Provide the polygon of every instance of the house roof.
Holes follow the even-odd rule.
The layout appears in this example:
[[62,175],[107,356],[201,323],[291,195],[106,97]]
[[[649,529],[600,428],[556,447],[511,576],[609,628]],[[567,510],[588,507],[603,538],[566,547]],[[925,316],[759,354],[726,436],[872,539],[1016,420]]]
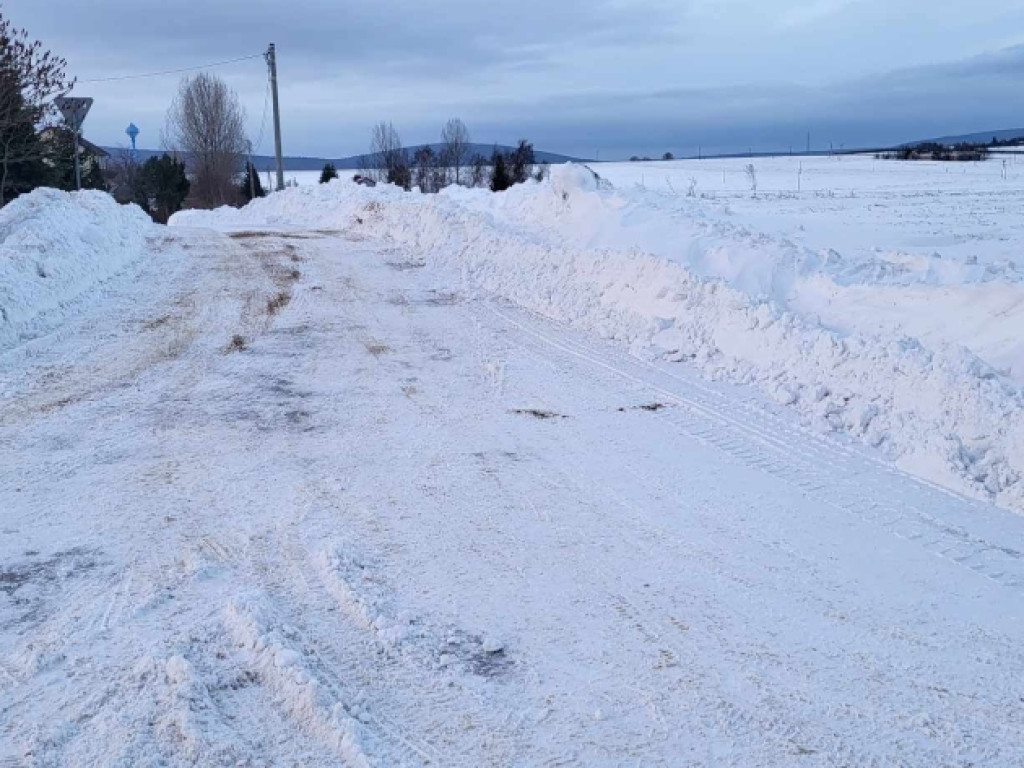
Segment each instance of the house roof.
[[[83,137],[79,137],[79,145],[86,153],[98,158],[106,158],[110,156],[109,152],[101,147],[91,142]],[[57,134],[68,129],[57,126],[49,126],[40,132],[41,137],[45,140],[52,140],[56,138]]]
[[82,137],[79,140],[81,146],[88,151],[88,153],[98,158],[105,158],[110,156],[106,150]]

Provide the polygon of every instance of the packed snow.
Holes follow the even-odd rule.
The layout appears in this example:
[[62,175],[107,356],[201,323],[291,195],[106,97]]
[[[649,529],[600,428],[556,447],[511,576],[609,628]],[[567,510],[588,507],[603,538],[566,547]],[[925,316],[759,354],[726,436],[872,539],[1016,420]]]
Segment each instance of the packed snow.
[[118,205],[108,194],[94,191],[67,192],[42,188],[19,197],[0,210],[0,349],[16,340],[59,324],[70,304],[144,255],[148,237],[156,234],[150,218],[138,207]]
[[[346,180],[286,190],[242,209],[180,213],[175,222],[214,227],[332,228],[355,231],[422,254],[435,265],[460,270],[463,288],[500,296],[520,306],[625,344],[637,355],[696,365],[710,378],[756,385],[779,402],[799,410],[814,429],[850,434],[882,452],[902,468],[950,488],[1024,512],[1024,282],[1013,258],[1024,237],[1024,225],[1014,213],[1024,201],[1023,174],[1003,180],[999,163],[961,167],[849,158],[763,162],[756,196],[739,160],[710,171],[699,163],[639,164],[555,167],[548,182],[519,186],[502,195],[453,187],[435,196],[408,194],[391,187],[363,188]],[[704,167],[704,183],[682,191],[672,179]],[[865,247],[867,221],[881,222],[881,245]],[[805,192],[779,190],[804,164]],[[729,196],[710,188],[709,174],[727,179]],[[956,247],[947,255],[936,252],[938,234]],[[646,178],[664,172],[662,189],[650,189]],[[982,219],[959,231],[958,215]],[[836,222],[830,247],[823,245],[829,221]],[[852,227],[861,233],[848,244],[845,235]]]
[[[885,451],[931,429],[986,423],[997,403],[1010,407],[1014,383],[964,350],[961,370],[921,344],[814,321],[796,300],[700,265],[776,258],[797,285],[808,276],[836,277],[828,262],[793,270],[788,246],[719,229],[712,202],[602,182],[569,166],[550,181],[499,195],[458,190],[431,197],[341,183],[282,192],[242,210],[184,214],[98,278],[0,351],[0,765],[335,766],[854,766],[1016,765],[1024,751],[1024,709],[1016,671],[1023,667],[1024,516],[920,481],[850,434],[881,432]],[[42,257],[81,258],[95,275],[97,252],[56,234]],[[885,367],[923,402],[884,401]],[[934,400],[941,378],[958,403],[940,424]],[[130,242],[135,216],[106,224],[109,242]]]

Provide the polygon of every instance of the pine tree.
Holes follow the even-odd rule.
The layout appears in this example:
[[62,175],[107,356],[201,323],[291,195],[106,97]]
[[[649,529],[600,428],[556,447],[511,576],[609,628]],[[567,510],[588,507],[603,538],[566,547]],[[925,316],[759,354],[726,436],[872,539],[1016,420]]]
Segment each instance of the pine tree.
[[15,28],[0,10],[0,206],[21,193],[47,183],[51,172],[45,161],[47,149],[37,130],[56,116],[52,104],[53,96],[70,91],[73,82],[64,73],[66,62],[45,50],[39,42],[31,40],[24,30]]
[[89,153],[82,159],[81,178],[82,188],[107,192],[109,191],[109,187],[98,159]]
[[492,192],[498,192],[507,190],[512,184],[512,180],[508,170],[505,155],[496,148],[495,149],[492,156],[492,171],[490,185]]
[[320,184],[324,184],[338,178],[338,173],[336,168],[333,163],[328,162],[324,166],[321,173],[319,181]]
[[165,153],[160,157],[150,157],[141,168],[139,176],[139,187],[146,200],[147,211],[152,206],[151,214],[156,221],[166,223],[172,214],[180,210],[189,193],[191,185],[186,172],[185,164]]
[[247,203],[253,199],[265,197],[266,193],[263,187],[258,173],[252,164],[247,161],[243,179],[239,185],[239,191],[242,199]]

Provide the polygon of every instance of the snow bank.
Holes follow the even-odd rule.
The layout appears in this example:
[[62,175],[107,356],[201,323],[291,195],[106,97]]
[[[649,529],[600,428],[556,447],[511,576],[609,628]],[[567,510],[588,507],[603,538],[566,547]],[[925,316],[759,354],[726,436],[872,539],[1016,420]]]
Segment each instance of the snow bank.
[[[963,347],[939,341],[926,347],[920,340],[895,333],[839,331],[787,303],[785,284],[799,274],[835,280],[826,258],[807,266],[802,252],[768,238],[736,236],[680,211],[666,212],[643,196],[611,191],[587,169],[570,165],[555,169],[549,183],[523,185],[497,196],[480,190],[450,189],[439,195],[414,195],[387,186],[369,189],[345,182],[294,189],[255,202],[244,209],[178,214],[171,224],[221,228],[340,229],[375,238],[430,258],[435,265],[459,270],[467,286],[493,293],[546,316],[627,344],[636,355],[691,362],[712,378],[756,385],[781,403],[796,408],[821,429],[848,433],[878,448],[904,468],[939,483],[1024,512],[1024,393],[1018,385]],[[882,276],[876,284],[893,285]]]
[[143,254],[147,237],[154,225],[139,207],[119,205],[107,194],[95,190],[70,193],[44,188],[19,197],[0,210],[0,346],[36,330],[45,315],[50,317],[85,292],[113,276]]

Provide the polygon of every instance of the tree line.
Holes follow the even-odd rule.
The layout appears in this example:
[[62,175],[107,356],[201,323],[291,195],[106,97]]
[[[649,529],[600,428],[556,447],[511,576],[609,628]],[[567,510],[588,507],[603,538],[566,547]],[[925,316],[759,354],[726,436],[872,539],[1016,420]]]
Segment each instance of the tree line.
[[935,142],[923,142],[918,144],[905,146],[889,152],[876,153],[876,159],[891,159],[908,161],[917,160],[928,160],[948,162],[974,162],[986,160],[989,155],[989,145],[966,142],[962,142],[951,145],[946,145]]
[[[246,114],[236,93],[217,77],[206,72],[183,78],[168,110],[162,136],[164,153],[140,162],[133,151],[122,150],[113,157],[86,141],[78,143],[72,131],[63,125],[53,99],[71,91],[76,80],[67,73],[67,62],[14,26],[0,8],[0,205],[41,185],[72,191],[76,185],[74,166],[76,152],[81,164],[83,188],[107,191],[120,202],[137,204],[162,223],[183,207],[213,208],[224,205],[241,205],[266,194],[258,172],[246,159],[252,149],[245,132]],[[406,149],[391,122],[379,122],[372,131],[371,149],[359,178],[365,183],[385,182],[431,194],[451,185],[486,187],[498,192],[547,174],[546,164],[537,164],[532,143],[522,139],[513,150],[494,149],[488,157],[473,151],[469,131],[462,121],[454,117],[443,126],[439,145]],[[337,177],[337,170],[329,163],[322,173],[321,182]]]
[[[548,173],[547,163],[537,164],[533,145],[523,138],[513,150],[503,150],[495,146],[489,158],[477,152],[470,154],[472,146],[469,130],[459,118],[451,118],[442,128],[438,150],[428,143],[410,151],[403,144],[399,134],[391,122],[381,121],[372,128],[369,154],[363,156],[361,172],[357,179],[394,184],[408,191],[416,189],[424,193],[435,193],[448,186],[486,187],[497,193],[531,179],[542,180]],[[336,169],[328,163],[321,177],[321,183],[336,177]]]

